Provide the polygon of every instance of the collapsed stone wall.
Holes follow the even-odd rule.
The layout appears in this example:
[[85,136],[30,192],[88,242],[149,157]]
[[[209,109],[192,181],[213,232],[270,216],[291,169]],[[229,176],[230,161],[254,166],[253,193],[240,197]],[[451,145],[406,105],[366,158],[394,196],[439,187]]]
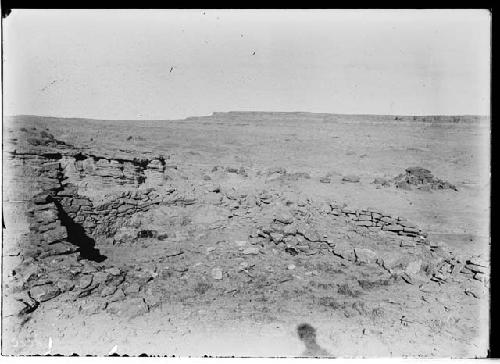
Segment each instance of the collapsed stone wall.
[[367,227],[368,229],[375,230],[382,230],[412,237],[425,236],[426,235],[416,224],[412,223],[404,218],[396,216],[392,216],[386,213],[373,209],[354,209],[348,208],[345,204],[333,203],[331,205],[331,214],[337,216],[343,216],[347,217],[353,221],[355,225]]
[[[259,226],[250,234],[250,238],[262,239],[265,244],[272,243],[293,255],[303,254],[308,255],[316,254],[320,250],[327,250],[351,264],[373,264],[410,284],[427,279],[443,284],[460,275],[482,282],[485,287],[489,287],[489,264],[479,258],[459,256],[449,251],[444,243],[430,240],[425,232],[414,224],[401,217],[395,217],[373,209],[355,210],[335,202],[330,204],[322,204],[315,207],[308,203],[304,204],[305,209],[279,210],[269,223]],[[316,209],[325,216],[337,220],[342,217],[353,227],[352,231],[357,233],[357,237],[345,235],[346,240],[330,237],[327,229],[318,228],[318,218],[314,227],[306,221],[310,216],[304,212]],[[378,241],[381,245],[369,245],[357,240],[364,235],[374,242]],[[265,193],[263,197],[267,205],[273,201]]]

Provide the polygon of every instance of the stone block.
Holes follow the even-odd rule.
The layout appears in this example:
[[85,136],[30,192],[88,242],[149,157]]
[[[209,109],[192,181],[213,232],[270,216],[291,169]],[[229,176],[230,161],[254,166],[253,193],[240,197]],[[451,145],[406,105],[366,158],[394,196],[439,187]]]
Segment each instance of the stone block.
[[406,224],[403,228],[403,231],[406,233],[413,234],[415,235],[419,233],[419,229],[414,227],[408,227]]
[[382,230],[389,231],[397,232],[399,231],[403,231],[403,227],[401,225],[395,224],[391,224],[389,225],[385,225],[382,229]]
[[383,216],[380,220],[388,224],[396,224],[397,222],[397,220],[392,218],[393,217]]
[[475,273],[486,274],[488,273],[488,268],[478,265],[467,263],[465,266],[466,268]]
[[334,254],[341,257],[341,258],[346,259],[350,261],[354,261],[355,259],[354,250],[352,246],[347,243],[341,242],[337,243],[336,243],[333,249]]
[[374,263],[376,262],[378,257],[376,253],[370,249],[364,248],[358,249],[360,248],[354,248],[355,259],[355,263],[356,262],[364,264]]
[[67,239],[67,232],[66,228],[60,225],[56,225],[54,229],[44,232],[41,237],[42,240],[48,243],[52,243],[53,242]]
[[61,293],[59,288],[53,285],[47,284],[44,285],[36,286],[31,289],[30,292],[30,296],[34,299],[39,302],[44,302],[52,299],[56,297]]

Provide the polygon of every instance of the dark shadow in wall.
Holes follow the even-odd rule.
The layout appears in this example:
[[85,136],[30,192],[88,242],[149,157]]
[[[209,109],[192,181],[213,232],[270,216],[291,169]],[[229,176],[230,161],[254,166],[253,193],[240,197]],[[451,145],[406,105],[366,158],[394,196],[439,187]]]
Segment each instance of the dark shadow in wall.
[[65,212],[59,201],[53,199],[58,211],[59,219],[61,220],[61,224],[66,227],[68,236],[68,241],[73,244],[79,247],[80,257],[84,259],[91,260],[99,263],[104,261],[107,257],[101,254],[98,249],[95,248],[95,240],[89,237],[86,233],[83,227],[79,224],[74,222],[70,216]]

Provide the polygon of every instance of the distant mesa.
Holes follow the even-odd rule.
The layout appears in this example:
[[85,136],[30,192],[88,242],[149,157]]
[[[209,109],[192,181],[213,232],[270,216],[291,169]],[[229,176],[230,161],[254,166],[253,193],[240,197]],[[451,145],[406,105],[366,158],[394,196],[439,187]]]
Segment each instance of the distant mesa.
[[[351,114],[319,113],[299,111],[292,112],[278,111],[230,111],[226,112],[214,112],[210,115],[200,116],[193,116],[180,119],[172,119],[166,118],[146,120],[141,118],[141,122],[187,121],[192,122],[228,121],[261,121],[270,122],[274,121],[321,122],[420,122],[443,123],[489,123],[491,117],[476,115],[426,115],[422,116],[406,115],[402,116],[388,115],[364,114]],[[89,122],[116,121],[137,121],[134,119],[97,119],[74,117],[59,117],[28,115],[22,115],[5,116],[7,121],[12,122],[36,122],[41,120],[52,123],[67,122],[79,123],[87,121]]]
[[360,122],[364,121],[373,122],[412,122],[467,123],[480,123],[489,121],[489,117],[474,115],[425,115],[421,116],[407,115],[398,116],[392,115],[352,114],[319,113],[298,111],[294,112],[262,111],[229,111],[227,112],[214,112],[209,116],[189,117],[183,120],[190,121],[208,121],[212,120],[227,121],[297,121],[303,122],[307,121],[330,122],[351,121]]

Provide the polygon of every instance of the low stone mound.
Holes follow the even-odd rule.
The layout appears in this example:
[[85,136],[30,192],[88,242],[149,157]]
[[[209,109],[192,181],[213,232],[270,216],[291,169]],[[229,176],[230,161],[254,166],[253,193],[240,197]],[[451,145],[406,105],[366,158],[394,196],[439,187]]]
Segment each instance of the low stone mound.
[[421,167],[410,167],[405,170],[405,174],[402,174],[395,178],[396,186],[397,187],[403,183],[412,186],[417,186],[417,188],[424,190],[436,190],[451,189],[457,191],[456,186],[448,182],[434,177],[434,175],[428,170]]
[[436,178],[431,172],[431,171],[421,167],[415,166],[417,167],[410,167],[405,169],[405,173],[402,173],[391,180],[389,180],[382,178],[377,178],[372,182],[375,184],[387,187],[393,185],[397,188],[407,190],[411,190],[415,187],[419,190],[426,191],[451,189],[455,191],[459,191],[456,186],[446,181]]
[[56,147],[66,145],[66,143],[62,141],[55,138],[54,135],[44,130],[38,130],[35,128],[28,129],[24,128],[21,128],[20,131],[23,132],[21,141],[22,140],[32,146],[41,146]]

